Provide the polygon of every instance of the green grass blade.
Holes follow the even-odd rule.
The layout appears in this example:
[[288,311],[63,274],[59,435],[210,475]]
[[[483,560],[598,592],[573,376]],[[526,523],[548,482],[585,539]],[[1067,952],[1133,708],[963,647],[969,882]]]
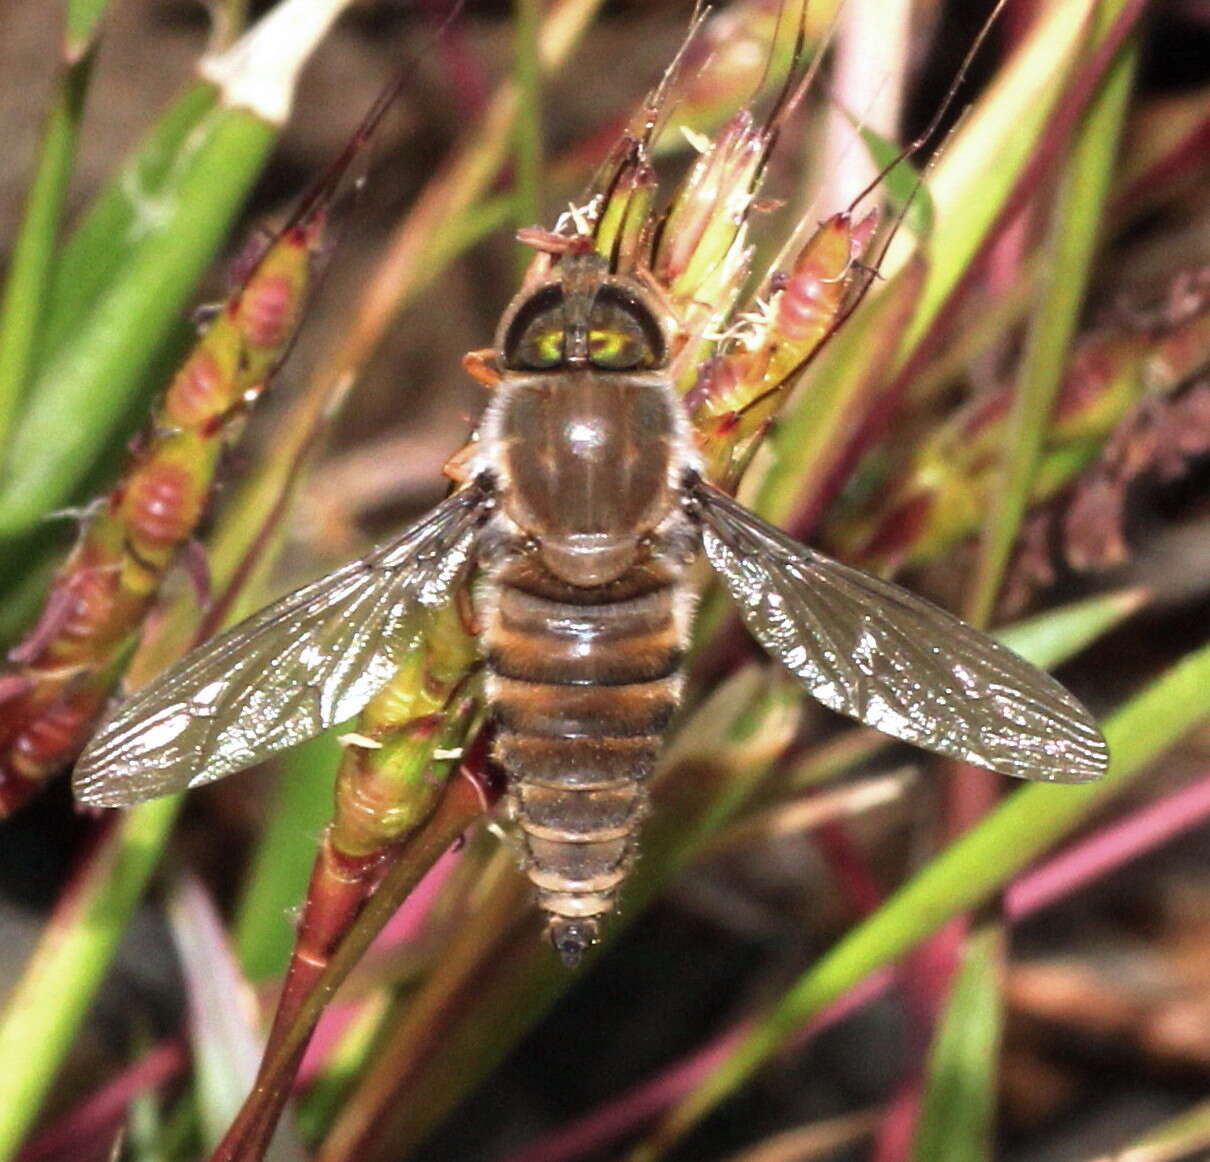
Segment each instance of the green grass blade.
[[92,49],[99,31],[99,26],[110,0],[67,0],[65,23],[65,56],[70,65],[76,65]]
[[[1075,75],[1078,62],[1096,50],[1119,16],[1132,7],[1130,0],[1063,0],[1047,6],[955,135],[946,144],[928,182],[935,212],[934,229],[924,250],[929,270],[901,351],[908,352],[934,322],[1007,205],[1028,168],[1066,92],[1062,81]],[[1091,39],[1085,34],[1095,13],[1098,29]]]
[[156,228],[142,239],[72,338],[34,381],[24,415],[14,432],[0,490],[0,537],[16,537],[31,531],[46,513],[69,503],[83,477],[115,433],[118,424],[133,404],[159,344],[168,337],[204,269],[208,265],[275,139],[275,127],[247,110],[222,107],[203,118],[160,206]]
[[879,967],[892,962],[944,922],[990,899],[1014,874],[1133,782],[1152,759],[1210,714],[1210,644],[1184,658],[1105,721],[1104,732],[1112,754],[1109,774],[1098,783],[1066,787],[1035,785],[1017,791],[943,852],[803,975],[758,1022],[753,1032],[670,1117],[632,1158],[632,1162],[649,1162],[748,1078],[803,1021]]
[[995,628],[992,636],[1040,668],[1053,669],[1074,657],[1082,650],[1119,625],[1146,603],[1148,596],[1146,590],[1135,588],[1100,594],[1048,610],[1033,617]]
[[216,86],[199,81],[187,87],[164,112],[108,184],[101,190],[62,248],[55,265],[35,367],[40,368],[76,332],[89,309],[127,261],[145,233],[152,212],[174,181],[174,164],[183,153],[186,140],[206,114],[212,110],[219,96]]
[[1081,124],[1065,160],[1048,236],[1047,254],[1007,426],[1007,449],[1000,485],[994,491],[980,551],[966,616],[974,625],[988,625],[1029,500],[1056,394],[1064,378],[1092,265],[1134,74],[1137,52],[1128,45],[1118,55]]
[[912,1157],[936,1162],[983,1162],[991,1156],[998,1055],[1002,1023],[1000,966],[1002,962],[1002,934],[998,925],[990,925],[966,940],[961,964],[951,986],[944,1013],[933,1042],[928,1063],[924,1099],[914,1141]]
[[76,63],[63,68],[57,81],[55,95],[44,124],[36,168],[13,249],[0,308],[0,450],[8,441],[33,361],[51,275],[56,240],[76,148],[84,100],[91,71],[92,53],[88,53]]
[[0,1162],[11,1159],[34,1120],[61,1060],[76,1039],[79,1024],[92,1000],[171,831],[181,800],[174,797],[148,802],[122,816],[101,841],[69,895],[55,915],[0,1011]]
[[[542,201],[543,129],[541,98],[541,59],[539,41],[541,6],[539,0],[514,0],[513,34],[514,38],[514,76],[519,99],[514,131],[515,193],[519,228],[544,223]],[[528,263],[530,256],[527,250],[523,255],[523,263]]]

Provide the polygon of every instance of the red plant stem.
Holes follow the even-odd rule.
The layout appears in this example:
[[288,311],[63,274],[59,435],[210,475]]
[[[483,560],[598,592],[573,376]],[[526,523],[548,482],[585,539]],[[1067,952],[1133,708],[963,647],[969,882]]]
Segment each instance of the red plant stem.
[[358,914],[390,859],[391,853],[385,852],[358,859],[335,853],[325,835],[313,870],[293,952],[266,1049],[266,1055],[275,1047],[275,1037],[292,1023],[302,1002],[327,964],[339,940]]
[[80,1159],[91,1147],[99,1157],[107,1151],[107,1142],[134,1097],[146,1090],[162,1085],[183,1071],[188,1061],[188,1053],[183,1040],[170,1040],[156,1045],[117,1076],[29,1142],[18,1156],[18,1162],[40,1162],[58,1157]]
[[[304,915],[299,938],[255,1085],[222,1141],[211,1156],[211,1162],[260,1162],[288,1100],[302,1059],[321,1012],[350,965],[348,958],[338,964],[338,954],[351,950],[354,957],[360,956],[390,918],[390,912],[378,916],[372,926],[360,914],[372,892],[362,890],[372,874],[375,888],[384,877],[382,859],[374,858],[377,865],[358,881],[356,867],[346,892],[331,877],[336,864],[322,870],[317,864],[315,876],[323,879],[324,892],[309,892],[307,910],[316,909],[313,916]],[[502,790],[496,771],[487,763],[487,735],[483,732],[468,749],[457,774],[450,778],[429,819],[390,853],[391,869],[384,874],[392,891],[373,902],[398,907],[400,893],[409,893],[447,848],[495,802]],[[331,902],[319,898],[330,891]]]
[[[377,952],[401,947],[411,942],[419,935],[438,896],[461,854],[460,850],[450,849],[434,864],[380,934],[372,946]],[[321,1018],[298,1071],[296,1086],[303,1086],[310,1082],[321,1069],[324,1060],[358,1011],[358,1004],[330,1006]]]
[[[267,1063],[279,1049],[285,1036],[299,1017],[303,1003],[327,965],[339,942],[357,917],[391,857],[387,852],[357,859],[335,853],[326,833],[312,873],[295,945],[262,1060]],[[306,1043],[292,1053],[289,1066],[270,1077],[258,1076],[254,1089],[212,1157],[212,1162],[233,1162],[260,1157],[266,1147],[286,1102],[306,1048]]]
[[1210,819],[1210,775],[1209,771],[1171,794],[1143,806],[1085,838],[1070,845],[1046,862],[1019,877],[1006,891],[1003,903],[1004,914],[1009,921],[1017,921],[1072,895],[1081,888]]
[[910,1158],[916,1123],[922,1101],[924,1078],[920,1070],[913,1070],[909,1076],[903,1080],[883,1111],[870,1156],[870,1162],[898,1162]]

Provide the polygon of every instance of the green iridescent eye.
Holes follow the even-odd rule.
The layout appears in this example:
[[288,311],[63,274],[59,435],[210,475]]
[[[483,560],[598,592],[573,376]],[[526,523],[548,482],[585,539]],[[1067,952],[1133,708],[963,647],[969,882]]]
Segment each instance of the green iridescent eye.
[[564,363],[564,335],[561,311],[551,311],[539,316],[523,331],[509,355],[508,365],[530,370],[549,370]]
[[505,366],[513,369],[540,371],[549,370],[562,366],[565,361],[564,348],[564,336],[565,322],[561,290],[557,285],[542,288],[521,304],[509,326],[502,345],[502,353]]
[[637,370],[657,367],[664,362],[664,339],[660,325],[643,300],[625,285],[605,284],[598,293],[594,301],[589,322],[588,341],[588,359],[592,365],[603,370]]
[[523,337],[519,353],[521,360],[525,366],[537,369],[544,369],[552,367],[562,362],[564,333],[562,329],[549,328],[539,331],[533,328]]
[[628,369],[637,366],[643,361],[644,353],[643,345],[637,340],[635,335],[626,331],[614,329],[597,329],[589,332],[588,341],[589,360],[596,366],[608,369]]

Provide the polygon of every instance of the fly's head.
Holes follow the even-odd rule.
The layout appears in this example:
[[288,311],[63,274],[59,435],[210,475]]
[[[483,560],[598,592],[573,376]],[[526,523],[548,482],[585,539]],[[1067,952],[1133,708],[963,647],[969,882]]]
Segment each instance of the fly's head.
[[523,292],[509,306],[502,319],[496,342],[497,357],[505,371],[527,373],[587,370],[600,373],[659,371],[668,365],[668,341],[658,304],[638,280],[611,274],[606,260],[595,253],[565,254],[557,268],[558,277]]

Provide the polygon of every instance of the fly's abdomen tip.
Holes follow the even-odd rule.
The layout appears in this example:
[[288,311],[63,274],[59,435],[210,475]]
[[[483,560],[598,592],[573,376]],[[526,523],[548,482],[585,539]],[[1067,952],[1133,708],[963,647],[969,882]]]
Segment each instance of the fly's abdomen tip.
[[589,948],[599,940],[599,921],[592,917],[574,918],[552,917],[548,926],[548,937],[565,967],[572,969],[576,968]]

